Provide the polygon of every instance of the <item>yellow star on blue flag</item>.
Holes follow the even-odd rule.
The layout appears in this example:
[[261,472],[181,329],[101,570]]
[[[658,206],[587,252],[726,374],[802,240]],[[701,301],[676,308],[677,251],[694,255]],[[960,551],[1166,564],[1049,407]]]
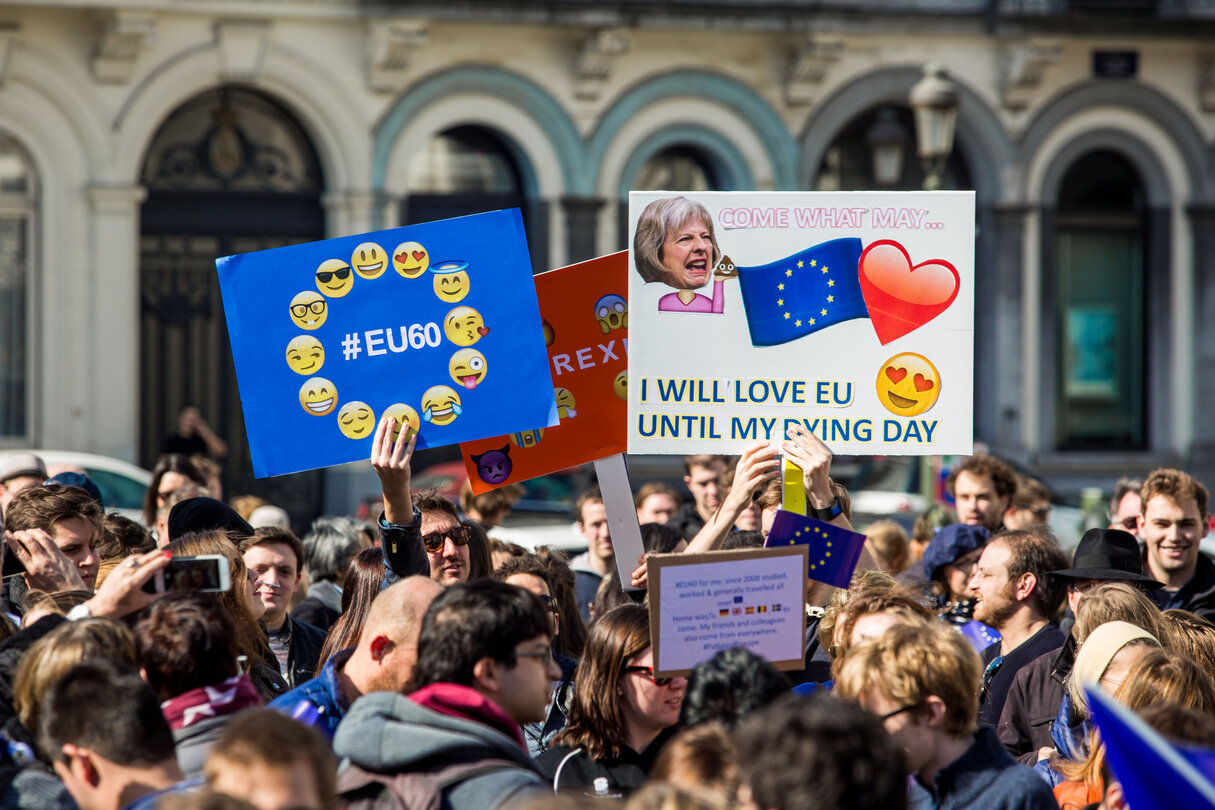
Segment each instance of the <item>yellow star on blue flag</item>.
[[811,579],[842,588],[848,588],[865,542],[865,535],[861,534],[791,512],[778,510],[764,547],[773,547],[793,545],[807,545],[809,550],[809,575]]

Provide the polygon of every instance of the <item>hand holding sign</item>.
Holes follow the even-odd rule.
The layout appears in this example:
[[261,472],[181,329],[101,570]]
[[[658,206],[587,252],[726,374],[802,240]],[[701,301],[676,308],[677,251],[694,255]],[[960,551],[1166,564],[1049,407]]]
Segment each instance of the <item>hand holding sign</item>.
[[384,499],[385,519],[389,524],[410,525],[413,516],[410,489],[410,464],[416,444],[418,432],[409,424],[403,430],[398,428],[397,420],[391,415],[385,415],[380,421],[375,432],[370,463],[380,479]]
[[832,456],[830,449],[815,435],[796,423],[788,428],[788,439],[782,446],[783,450],[803,471],[803,483],[809,503],[815,509],[827,508],[835,499],[831,486],[831,480],[829,475]]

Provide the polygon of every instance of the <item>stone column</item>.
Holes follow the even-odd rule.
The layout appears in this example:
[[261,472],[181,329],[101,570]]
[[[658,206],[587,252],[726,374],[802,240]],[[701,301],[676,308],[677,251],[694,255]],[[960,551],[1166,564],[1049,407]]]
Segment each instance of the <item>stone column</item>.
[[599,212],[606,202],[602,197],[579,197],[567,196],[560,200],[566,214],[567,240],[567,255],[568,263],[583,261],[597,256],[596,237]]
[[1190,448],[1189,471],[1209,487],[1215,484],[1215,421],[1208,416],[1215,401],[1215,204],[1206,203],[1187,207],[1193,238],[1193,291],[1177,291],[1183,295],[1192,294],[1195,300],[1194,367],[1188,371],[1195,375],[1196,416],[1193,426],[1193,442]]
[[975,336],[976,438],[986,440],[996,454],[1025,461],[1023,400],[1024,360],[1022,352],[1023,334],[1022,311],[1024,291],[1024,233],[1029,206],[1003,203],[979,209],[978,215],[980,234],[976,254]]

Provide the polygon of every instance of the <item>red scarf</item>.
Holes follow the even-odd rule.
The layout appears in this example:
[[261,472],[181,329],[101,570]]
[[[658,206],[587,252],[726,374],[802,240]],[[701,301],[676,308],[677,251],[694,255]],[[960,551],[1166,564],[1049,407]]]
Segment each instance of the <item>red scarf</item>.
[[236,713],[244,709],[260,706],[260,697],[248,674],[241,674],[217,684],[193,689],[161,703],[162,713],[173,730],[184,728],[202,720]]
[[501,732],[514,740],[523,750],[527,751],[520,727],[495,703],[472,688],[453,683],[435,683],[414,692],[408,697],[419,705],[442,714],[481,723]]

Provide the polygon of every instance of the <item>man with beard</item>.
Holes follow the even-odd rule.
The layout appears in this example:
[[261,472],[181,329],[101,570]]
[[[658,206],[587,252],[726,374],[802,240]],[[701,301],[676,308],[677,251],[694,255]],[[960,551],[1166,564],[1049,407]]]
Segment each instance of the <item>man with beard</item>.
[[972,573],[970,588],[976,592],[974,618],[999,631],[1002,639],[982,652],[985,668],[981,682],[978,724],[995,727],[998,723],[1008,691],[1018,671],[1041,655],[1063,645],[1064,635],[1051,621],[1060,607],[1064,594],[1063,584],[1049,573],[1070,568],[1070,560],[1054,541],[1029,532],[1005,532],[995,536],[986,547]]

